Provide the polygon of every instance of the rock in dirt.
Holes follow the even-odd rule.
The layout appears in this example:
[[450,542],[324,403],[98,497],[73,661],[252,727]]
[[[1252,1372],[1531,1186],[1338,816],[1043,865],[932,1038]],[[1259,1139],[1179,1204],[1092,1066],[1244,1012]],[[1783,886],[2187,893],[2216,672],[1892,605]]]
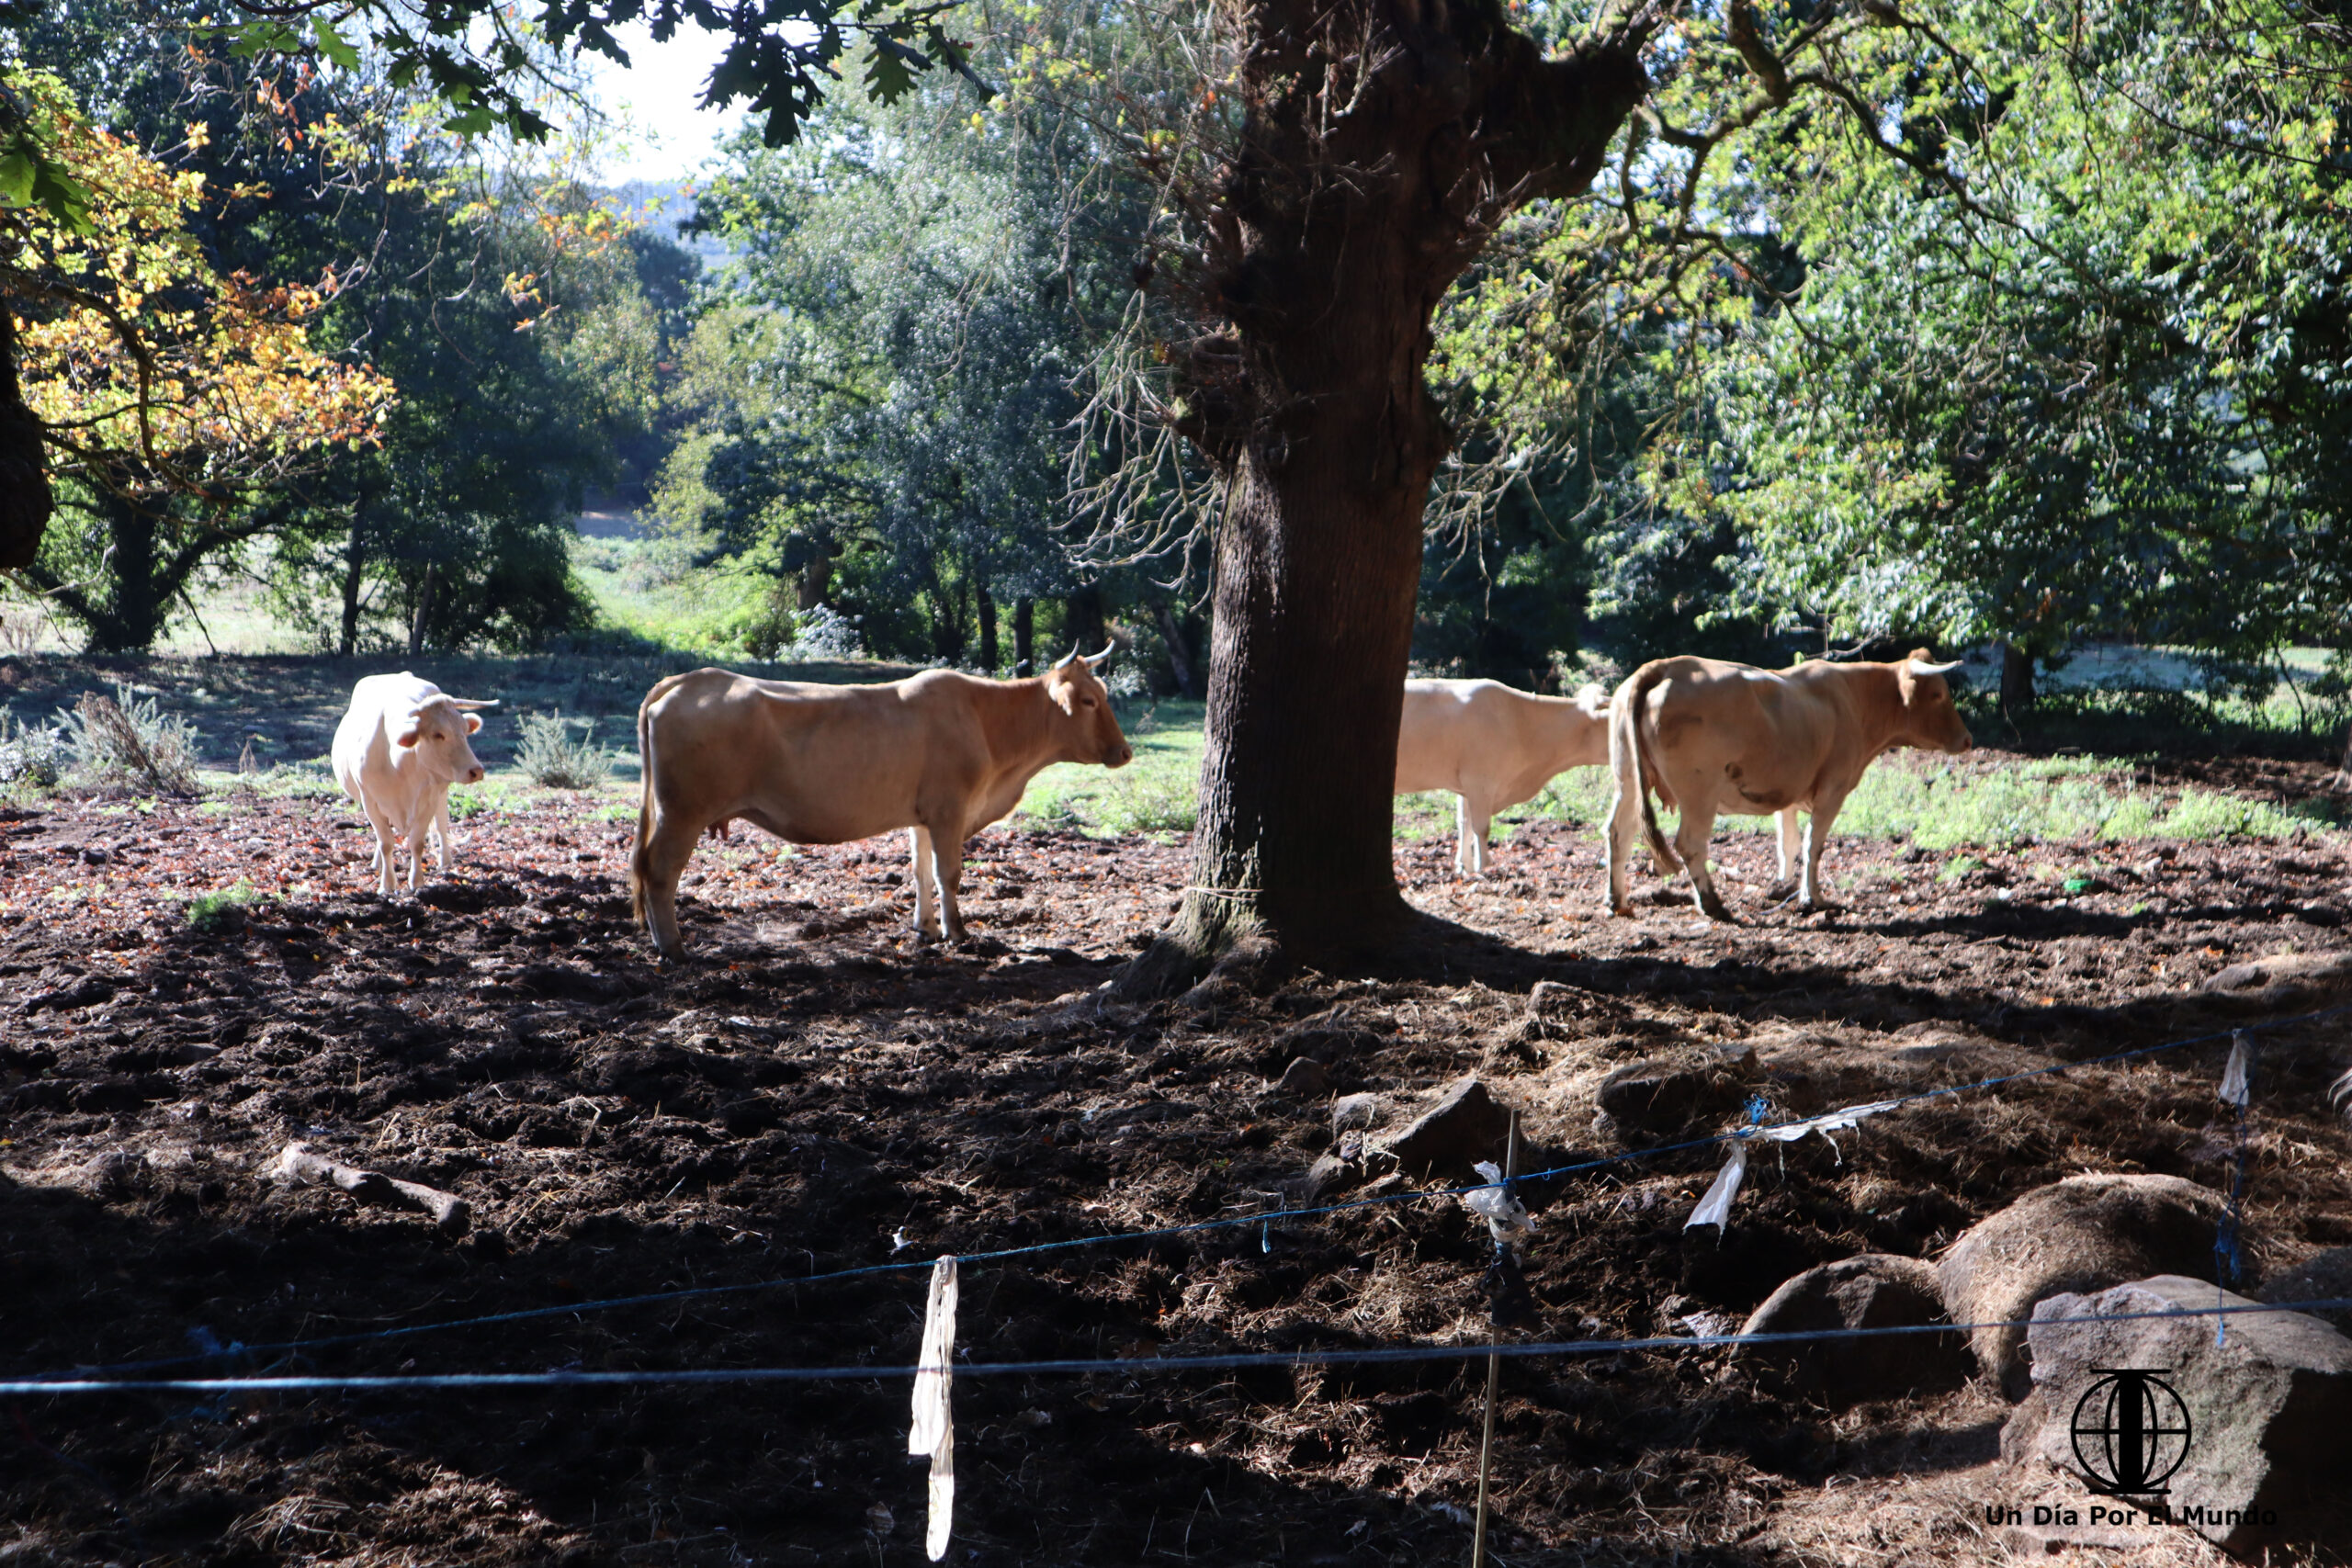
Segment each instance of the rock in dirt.
[[[2254,1295],[2265,1303],[2288,1304],[2312,1302],[2352,1300],[2352,1247],[2324,1250],[2269,1280]],[[2313,1314],[2341,1331],[2352,1335],[2352,1308],[2313,1308]]]
[[2317,953],[2282,953],[2228,966],[2205,981],[2202,990],[2258,1001],[2267,1005],[2352,987],[2352,951]]
[[1502,1161],[1508,1149],[1510,1111],[1494,1100],[1480,1080],[1473,1075],[1456,1081],[1443,1093],[1438,1103],[1385,1144],[1386,1152],[1395,1157],[1399,1168],[1410,1174],[1467,1179],[1478,1160]]
[[1280,1092],[1300,1098],[1317,1098],[1329,1091],[1330,1084],[1329,1071],[1322,1063],[1306,1055],[1292,1058],[1274,1088]]
[[1597,1130],[1630,1145],[1655,1144],[1713,1129],[1741,1108],[1751,1089],[1753,1053],[1734,1055],[1709,1051],[1634,1062],[1610,1072],[1599,1088]]
[[2061,1292],[2094,1292],[2148,1276],[2188,1273],[2208,1267],[2225,1203],[2220,1194],[2178,1178],[2154,1175],[2096,1175],[2072,1178],[2031,1192],[1971,1228],[1947,1251],[1938,1267],[1946,1311],[1956,1323],[1999,1325],[1973,1330],[1971,1341],[1977,1361],[2012,1400],[2024,1398],[2030,1385],[2020,1353],[2026,1331],[2009,1325],[2028,1318],[2036,1303]]
[[1386,1023],[1344,1003],[1306,1018],[1283,1032],[1274,1042],[1276,1050],[1285,1055],[1306,1055],[1326,1063],[1355,1059],[1380,1048]]
[[[1948,1391],[1964,1384],[1972,1366],[1966,1345],[1957,1331],[1748,1348],[1741,1353],[1756,1362],[1759,1382],[1773,1392],[1841,1407],[1868,1400],[1900,1399],[1916,1393]],[[1742,1335],[1803,1333],[1828,1329],[1924,1325],[1946,1321],[1936,1270],[1924,1260],[1883,1254],[1864,1254],[1806,1270],[1784,1282],[1740,1327]]]
[[[2087,1477],[2094,1483],[2138,1481],[2126,1495],[2162,1485],[2170,1517],[2235,1553],[2312,1535],[2352,1478],[2352,1447],[2342,1440],[2352,1414],[2352,1341],[2315,1317],[2293,1313],[2233,1314],[2218,1346],[2213,1316],[2120,1317],[2199,1307],[2255,1305],[2200,1280],[2164,1275],[2118,1285],[2093,1295],[2062,1292],[2039,1303],[2029,1337],[2033,1389],[2002,1431],[2002,1454],[2013,1463],[2031,1459],[2082,1475],[2086,1462],[2110,1473]],[[2112,1474],[2120,1461],[2109,1439],[2077,1433],[2114,1423],[2113,1400],[2129,1394],[2141,1398],[2143,1477]],[[2118,1382],[2113,1369],[2164,1369],[2160,1384]],[[2109,1322],[2059,1322],[2087,1317],[2120,1318]]]
[[1350,1132],[1369,1130],[1380,1121],[1383,1111],[1381,1097],[1376,1093],[1362,1092],[1340,1097],[1332,1106],[1332,1131],[1335,1137]]
[[1323,1154],[1311,1166],[1305,1179],[1303,1192],[1304,1201],[1310,1205],[1324,1201],[1360,1184],[1365,1174],[1361,1164],[1340,1152]]

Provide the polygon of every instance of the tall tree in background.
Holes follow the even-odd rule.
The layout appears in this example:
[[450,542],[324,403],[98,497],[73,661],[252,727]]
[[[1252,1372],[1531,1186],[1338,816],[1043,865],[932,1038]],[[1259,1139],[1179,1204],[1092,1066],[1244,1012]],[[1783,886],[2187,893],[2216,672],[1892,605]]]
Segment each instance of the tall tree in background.
[[[681,392],[695,423],[664,473],[660,506],[673,527],[709,541],[738,571],[769,585],[760,598],[783,610],[809,610],[820,602],[858,616],[874,652],[1001,666],[1004,645],[990,634],[997,605],[1062,591],[1069,578],[1058,533],[1077,375],[1086,353],[1089,314],[1113,315],[1125,284],[1106,251],[1063,243],[1064,171],[1087,156],[1082,131],[1038,107],[1015,115],[975,115],[968,94],[933,89],[886,106],[847,91],[820,115],[813,135],[780,152],[740,139],[697,197],[700,225],[724,237],[735,257],[688,350]],[[767,638],[789,637],[788,614]]]
[[90,526],[59,535],[25,569],[28,578],[107,652],[142,649],[153,638],[203,562],[260,531],[255,499],[321,468],[331,446],[371,444],[392,388],[374,372],[334,361],[313,348],[308,328],[338,285],[264,287],[245,273],[218,273],[188,231],[206,188],[201,174],[170,172],[133,143],[82,121],[58,79],[19,73],[7,85],[50,128],[57,158],[93,199],[64,223],[38,208],[10,213],[14,251],[0,266],[7,292],[26,303],[17,359],[26,400],[43,422],[64,506]]

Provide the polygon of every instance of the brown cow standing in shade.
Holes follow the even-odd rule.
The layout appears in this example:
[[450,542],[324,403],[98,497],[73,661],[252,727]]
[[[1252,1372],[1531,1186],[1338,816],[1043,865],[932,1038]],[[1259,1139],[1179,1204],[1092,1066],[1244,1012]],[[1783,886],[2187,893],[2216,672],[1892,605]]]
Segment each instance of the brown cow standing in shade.
[[[1779,815],[1781,883],[1787,883],[1799,809],[1807,809],[1797,903],[1809,911],[1818,904],[1820,858],[1836,815],[1872,760],[1898,745],[1957,753],[1973,743],[1953,704],[1946,678],[1960,663],[1931,663],[1921,649],[1897,662],[1838,664],[1815,660],[1779,671],[1686,655],[1645,663],[1619,686],[1611,709],[1610,759],[1617,787],[1608,827],[1608,891],[1611,913],[1629,915],[1628,864],[1636,834],[1644,834],[1663,873],[1688,867],[1699,909],[1713,919],[1729,919],[1707,866],[1707,846],[1717,814]],[[1657,822],[1651,795],[1681,813],[1674,844],[1669,848]]]
[[943,670],[888,683],[840,686],[761,680],[711,668],[665,679],[650,690],[638,715],[643,785],[630,885],[638,916],[665,957],[684,953],[673,907],[679,880],[703,831],[740,818],[796,844],[839,843],[910,828],[919,940],[965,935],[957,901],[966,839],[1012,811],[1034,775],[1057,761],[1123,766],[1133,757],[1096,671],[1113,650],[1070,655],[1040,677],[1001,682]]

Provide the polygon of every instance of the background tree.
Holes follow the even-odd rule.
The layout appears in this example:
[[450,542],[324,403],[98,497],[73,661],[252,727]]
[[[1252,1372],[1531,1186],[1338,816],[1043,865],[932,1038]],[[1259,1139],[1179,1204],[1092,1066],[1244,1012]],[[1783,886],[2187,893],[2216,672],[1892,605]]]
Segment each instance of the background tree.
[[331,275],[317,287],[261,286],[248,274],[217,272],[189,234],[187,220],[206,190],[200,173],[172,173],[131,143],[82,121],[57,79],[18,73],[8,85],[48,124],[56,157],[93,196],[87,209],[64,223],[40,207],[14,209],[15,250],[6,265],[6,290],[31,305],[18,336],[24,399],[42,422],[67,510],[90,519],[89,528],[56,533],[26,574],[104,650],[144,648],[159,629],[200,563],[260,530],[251,499],[315,468],[327,446],[372,443],[392,389],[372,371],[332,361],[311,345],[308,327],[340,285]]

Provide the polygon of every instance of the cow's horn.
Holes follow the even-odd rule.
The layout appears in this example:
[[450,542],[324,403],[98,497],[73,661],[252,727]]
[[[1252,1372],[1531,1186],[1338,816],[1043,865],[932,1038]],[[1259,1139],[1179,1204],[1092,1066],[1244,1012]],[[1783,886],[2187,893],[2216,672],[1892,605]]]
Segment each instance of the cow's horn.
[[473,710],[492,707],[498,705],[498,699],[469,699],[450,697],[447,699],[452,706],[461,710]]
[[1940,664],[1930,664],[1913,658],[1906,661],[1909,672],[1917,677],[1945,676],[1961,668],[1964,660],[1957,660]]
[[1080,660],[1083,657],[1078,647],[1074,646],[1070,652],[1056,662],[1052,668],[1057,670],[1064,669]]
[[1102,650],[1093,655],[1079,655],[1091,670],[1097,669],[1112,656],[1115,649],[1115,644],[1107,644]]

